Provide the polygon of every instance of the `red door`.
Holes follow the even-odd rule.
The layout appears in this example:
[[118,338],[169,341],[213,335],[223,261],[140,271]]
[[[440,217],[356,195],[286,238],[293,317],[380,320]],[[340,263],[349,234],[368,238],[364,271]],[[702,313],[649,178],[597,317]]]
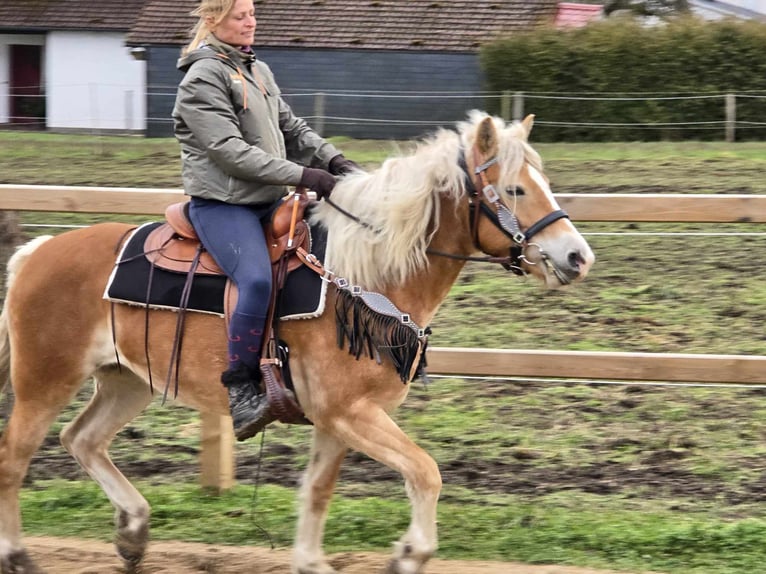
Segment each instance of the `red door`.
[[41,61],[42,47],[35,45],[10,45],[10,122],[20,124],[39,124],[42,128],[45,124],[45,99],[41,84]]

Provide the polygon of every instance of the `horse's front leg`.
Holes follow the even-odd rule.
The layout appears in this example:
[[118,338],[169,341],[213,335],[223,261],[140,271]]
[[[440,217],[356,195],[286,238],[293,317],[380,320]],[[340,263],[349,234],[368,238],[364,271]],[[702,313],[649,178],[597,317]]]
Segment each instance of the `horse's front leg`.
[[384,410],[374,404],[361,401],[347,415],[334,421],[333,432],[351,448],[362,452],[402,474],[412,509],[410,527],[395,545],[393,557],[386,570],[387,574],[419,574],[424,572],[424,566],[437,549],[437,503],[442,484],[440,472],[435,461],[422,449],[412,442]]
[[294,574],[331,574],[336,572],[326,561],[322,548],[324,528],[330,501],[332,496],[342,462],[347,452],[347,447],[335,438],[315,427],[309,464],[303,478],[300,500],[300,509],[293,554],[292,569]]

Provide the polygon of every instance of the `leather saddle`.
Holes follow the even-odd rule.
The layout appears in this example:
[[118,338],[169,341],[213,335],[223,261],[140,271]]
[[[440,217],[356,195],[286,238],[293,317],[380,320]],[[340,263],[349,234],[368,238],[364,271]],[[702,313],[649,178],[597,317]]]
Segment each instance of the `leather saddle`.
[[[303,217],[310,200],[306,194],[297,192],[286,197],[274,211],[269,222],[264,228],[272,265],[273,287],[267,326],[271,334],[268,352],[262,357],[260,369],[272,411],[281,422],[297,424],[310,424],[296,400],[287,362],[288,352],[278,339],[275,318],[276,294],[284,285],[288,273],[305,263],[298,256],[299,249],[305,253],[311,253],[311,236],[309,227]],[[165,212],[166,222],[150,232],[144,243],[144,255],[154,267],[185,274],[188,288],[196,275],[225,275],[213,258],[204,248],[189,218],[187,201],[170,205]],[[179,360],[179,351],[183,335],[184,314],[186,303],[182,302],[178,321],[166,388],[166,394],[169,386],[173,364]],[[227,324],[237,299],[236,285],[227,279],[224,298],[224,310]],[[178,384],[176,368],[176,391]]]
[[[169,205],[165,211],[166,223],[159,226],[148,235],[144,244],[144,251],[147,258],[154,266],[167,270],[182,273],[189,273],[197,258],[194,274],[213,275],[225,275],[213,258],[200,244],[200,240],[190,221],[188,211],[188,201]],[[278,264],[284,255],[288,255],[287,268],[288,273],[303,264],[295,253],[298,247],[302,247],[306,252],[310,252],[310,230],[303,216],[310,201],[305,194],[290,194],[273,212],[270,222],[264,228],[272,266]],[[291,226],[294,231],[290,237]]]

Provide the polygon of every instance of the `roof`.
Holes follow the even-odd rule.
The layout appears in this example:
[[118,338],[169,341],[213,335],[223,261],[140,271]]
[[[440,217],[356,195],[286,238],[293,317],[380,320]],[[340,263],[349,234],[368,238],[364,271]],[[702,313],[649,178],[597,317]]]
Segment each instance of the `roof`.
[[1,0],[0,5],[0,29],[9,29],[13,31],[80,30],[123,31],[130,30],[147,0]]
[[[500,36],[546,24],[552,24],[557,12],[557,0],[337,0],[255,0],[257,24],[256,47],[294,47],[439,51],[476,51],[481,44]],[[189,39],[189,31],[197,20],[189,15],[197,4],[197,0],[148,0],[127,40],[129,44],[185,44]]]
[[744,19],[750,19],[758,21],[766,22],[766,7],[763,1],[755,0],[689,0],[690,6],[693,12],[707,19],[718,19],[728,17],[734,17]]
[[603,16],[604,10],[602,5],[563,2],[559,2],[558,9],[555,20],[556,27],[563,28],[573,28],[582,27],[593,21],[601,19]]

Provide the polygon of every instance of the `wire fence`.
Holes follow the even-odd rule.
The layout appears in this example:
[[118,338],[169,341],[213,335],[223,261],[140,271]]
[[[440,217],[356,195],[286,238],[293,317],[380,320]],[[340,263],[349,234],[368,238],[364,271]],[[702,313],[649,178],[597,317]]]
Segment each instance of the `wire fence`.
[[[565,93],[464,91],[328,91],[288,90],[282,95],[297,113],[325,135],[348,135],[352,137],[406,138],[442,127],[450,127],[464,118],[468,109],[484,109],[510,120],[522,118],[528,112],[536,114],[536,126],[543,131],[541,140],[617,139],[643,133],[647,139],[683,139],[687,137],[735,140],[739,131],[741,138],[750,139],[766,135],[766,91],[691,93]],[[8,94],[10,104],[4,118],[0,106],[0,123],[19,127],[57,129],[76,125],[84,129],[135,132],[160,132],[169,136],[172,131],[171,113],[175,97],[175,85],[152,85],[143,95],[125,86],[123,103],[111,107],[113,116],[108,120],[88,111],[103,109],[96,100],[80,107],[77,117],[71,109],[64,120],[51,111],[41,87],[30,86],[17,88]],[[80,86],[84,99],[104,100],[101,88],[114,92],[119,86],[99,86],[95,89],[91,86]],[[149,103],[143,118],[136,110],[136,99],[145,97]]]

